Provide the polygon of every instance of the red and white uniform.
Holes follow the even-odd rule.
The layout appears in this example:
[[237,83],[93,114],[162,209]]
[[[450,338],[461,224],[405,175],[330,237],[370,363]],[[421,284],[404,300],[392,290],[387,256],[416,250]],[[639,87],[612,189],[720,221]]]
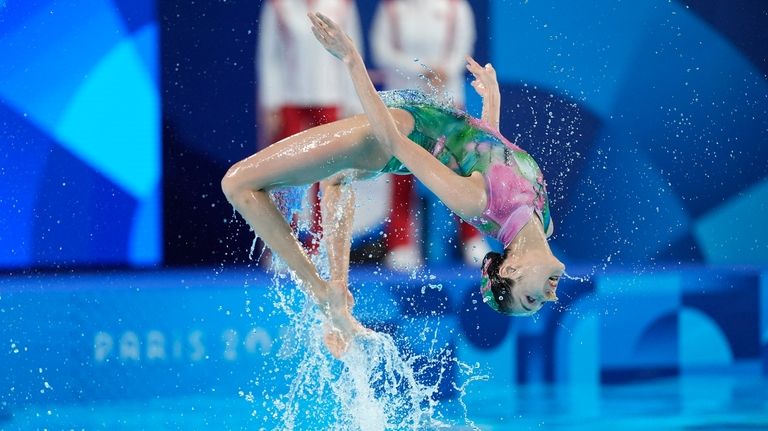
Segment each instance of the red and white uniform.
[[344,116],[362,111],[353,86],[343,63],[325,51],[312,33],[307,13],[319,11],[337,22],[357,44],[361,42],[359,15],[355,2],[351,0],[269,0],[264,2],[261,12],[257,62],[259,103],[261,108],[272,111],[278,110],[286,106],[307,107],[335,107],[341,110],[340,114]]
[[465,56],[472,54],[476,36],[474,17],[467,0],[385,0],[380,3],[375,16],[371,37],[371,43],[375,62],[383,71],[387,89],[418,88],[426,92],[431,92],[424,79],[418,77],[426,72],[423,64],[433,69],[441,69],[446,75],[445,89],[459,106],[464,105],[465,71]]

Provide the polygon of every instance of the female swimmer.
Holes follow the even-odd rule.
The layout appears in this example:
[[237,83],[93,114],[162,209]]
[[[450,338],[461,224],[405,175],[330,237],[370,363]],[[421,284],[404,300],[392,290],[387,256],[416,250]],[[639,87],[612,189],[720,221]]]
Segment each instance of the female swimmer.
[[[455,213],[487,234],[494,236],[505,245],[504,254],[490,252],[483,260],[481,290],[484,302],[497,311],[509,315],[530,315],[538,311],[546,301],[556,300],[556,287],[565,267],[551,252],[547,240],[552,228],[544,181],[537,163],[524,151],[501,136],[498,130],[500,97],[494,69],[489,64],[482,67],[469,57],[467,67],[475,78],[473,86],[483,99],[482,121],[435,102],[422,93],[406,90],[379,94],[375,91],[361,58],[350,38],[330,19],[320,14],[309,14],[313,32],[324,48],[346,65],[364,110],[364,114],[316,127],[282,140],[233,165],[222,179],[222,188],[228,200],[263,241],[284,260],[329,320],[324,341],[333,355],[341,356],[352,338],[366,330],[351,314],[353,299],[348,287],[349,254],[351,245],[350,231],[354,205],[350,182],[389,172],[415,175]],[[324,234],[330,265],[330,281],[322,278],[268,193],[273,188],[308,184],[321,181]]]

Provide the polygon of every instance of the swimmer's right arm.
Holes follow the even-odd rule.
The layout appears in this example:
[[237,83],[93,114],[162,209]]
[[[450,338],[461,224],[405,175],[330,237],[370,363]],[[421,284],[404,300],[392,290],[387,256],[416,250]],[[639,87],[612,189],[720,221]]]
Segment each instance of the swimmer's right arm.
[[484,178],[477,172],[468,177],[460,176],[444,165],[428,152],[400,133],[392,116],[376,91],[368,75],[363,62],[352,41],[333,21],[321,14],[308,14],[313,26],[312,31],[317,39],[331,54],[345,62],[362,105],[377,140],[388,147],[390,153],[396,157],[421,181],[433,192],[455,213],[465,219],[479,216],[484,211],[487,200]]
[[466,56],[467,63],[466,67],[473,75],[475,79],[471,84],[476,91],[482,98],[483,102],[482,113],[482,120],[495,131],[499,132],[500,112],[500,93],[495,70],[489,62],[485,67],[480,66],[472,57]]
[[392,152],[396,141],[398,141],[401,135],[394,120],[373,86],[361,56],[351,40],[338,25],[329,18],[319,13],[309,13],[309,18],[312,23],[312,30],[316,38],[330,53],[344,62],[348,69],[354,86],[366,115],[369,120],[375,137]]

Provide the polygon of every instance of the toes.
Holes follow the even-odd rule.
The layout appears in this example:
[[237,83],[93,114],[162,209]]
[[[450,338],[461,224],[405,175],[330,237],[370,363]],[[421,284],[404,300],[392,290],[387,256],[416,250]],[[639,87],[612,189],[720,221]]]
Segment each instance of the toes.
[[326,346],[334,357],[338,359],[346,352],[347,348],[347,343],[343,339],[340,334],[336,331],[331,330],[325,333],[324,338],[324,342]]

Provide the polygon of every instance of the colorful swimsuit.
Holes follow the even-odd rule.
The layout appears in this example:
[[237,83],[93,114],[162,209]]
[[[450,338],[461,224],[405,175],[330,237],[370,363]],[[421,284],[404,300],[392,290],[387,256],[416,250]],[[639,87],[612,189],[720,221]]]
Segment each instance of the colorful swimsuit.
[[[506,247],[535,213],[542,222],[547,236],[551,235],[552,225],[545,185],[542,174],[535,160],[526,152],[489,128],[485,124],[463,112],[444,106],[418,90],[396,90],[379,93],[386,105],[390,107],[403,109],[411,113],[415,121],[414,129],[408,137],[435,156],[440,161],[459,175],[468,176],[477,171],[484,176],[488,197],[488,205],[482,215],[466,221],[476,227],[485,234],[495,237]],[[408,174],[408,169],[396,158],[392,158],[381,172]]]

